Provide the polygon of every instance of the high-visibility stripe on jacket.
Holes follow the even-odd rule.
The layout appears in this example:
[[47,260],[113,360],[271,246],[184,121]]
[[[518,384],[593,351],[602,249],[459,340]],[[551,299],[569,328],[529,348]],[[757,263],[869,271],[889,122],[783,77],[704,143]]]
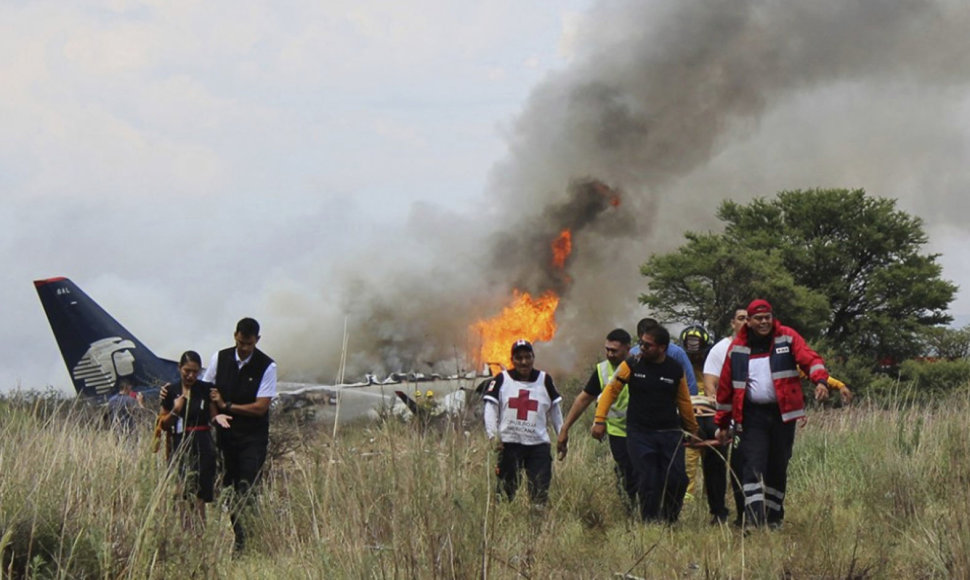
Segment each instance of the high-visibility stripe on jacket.
[[[813,383],[825,382],[830,378],[821,357],[805,343],[804,339],[793,329],[782,325],[775,319],[772,334],[772,342],[768,353],[772,379],[782,420],[788,422],[805,416],[804,399],[799,372],[800,367]],[[722,370],[717,391],[717,411],[714,422],[721,428],[728,428],[732,420],[738,425],[743,424],[743,409],[748,377],[748,365],[751,355],[748,337],[748,327],[743,327],[730,345]]]
[[[627,433],[626,428],[626,419],[629,397],[628,387],[624,384],[623,388],[613,404],[610,408],[606,421],[607,432],[611,435],[625,437]],[[601,392],[606,388],[616,371],[616,367],[613,367],[607,359],[597,364],[596,368],[598,377],[600,382],[600,388]]]

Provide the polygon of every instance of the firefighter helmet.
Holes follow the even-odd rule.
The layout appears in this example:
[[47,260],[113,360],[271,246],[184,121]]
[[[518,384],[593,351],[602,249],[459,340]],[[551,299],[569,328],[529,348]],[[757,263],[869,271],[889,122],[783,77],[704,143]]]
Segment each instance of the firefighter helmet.
[[680,333],[680,340],[683,347],[686,352],[691,353],[701,352],[708,349],[711,345],[711,337],[707,330],[702,326],[696,324],[687,327]]

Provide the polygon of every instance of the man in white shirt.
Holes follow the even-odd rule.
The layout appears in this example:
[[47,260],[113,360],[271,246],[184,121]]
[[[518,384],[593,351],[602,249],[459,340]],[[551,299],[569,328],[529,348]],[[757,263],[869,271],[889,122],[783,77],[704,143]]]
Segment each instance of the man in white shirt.
[[235,488],[236,497],[231,514],[235,536],[235,547],[238,552],[244,547],[245,534],[239,519],[241,507],[251,502],[252,488],[258,481],[260,471],[266,458],[269,435],[269,406],[276,394],[277,368],[274,360],[255,347],[260,338],[258,322],[251,318],[244,318],[238,322],[234,336],[235,346],[224,349],[214,354],[201,379],[216,385],[209,393],[220,414],[228,415],[230,429],[217,428],[217,440],[223,456],[224,475],[223,486]]
[[[726,490],[730,479],[737,515],[736,524],[740,525],[744,507],[744,498],[740,484],[740,455],[736,447],[732,448],[732,442],[706,450],[702,459],[706,493],[712,518],[711,524],[727,522],[728,514],[725,499]],[[705,395],[711,398],[715,397],[721,372],[730,344],[739,331],[747,322],[747,311],[745,307],[737,307],[730,321],[732,336],[724,337],[711,348],[705,360],[702,379]],[[712,416],[698,420],[705,439],[713,439],[716,431]],[[724,460],[730,457],[730,470]]]
[[747,322],[747,310],[743,307],[737,307],[730,322],[732,330],[731,336],[723,338],[711,348],[704,363],[703,372],[703,386],[705,395],[709,397],[715,397],[722,367],[731,342],[738,332]]

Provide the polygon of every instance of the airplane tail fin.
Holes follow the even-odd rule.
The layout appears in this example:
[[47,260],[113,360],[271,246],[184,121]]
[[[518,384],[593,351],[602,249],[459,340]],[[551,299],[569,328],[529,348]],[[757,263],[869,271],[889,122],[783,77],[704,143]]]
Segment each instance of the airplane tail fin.
[[61,353],[78,395],[104,398],[116,392],[121,381],[129,380],[136,392],[153,389],[165,383],[179,381],[176,362],[158,357],[70,280],[64,277],[33,281]]

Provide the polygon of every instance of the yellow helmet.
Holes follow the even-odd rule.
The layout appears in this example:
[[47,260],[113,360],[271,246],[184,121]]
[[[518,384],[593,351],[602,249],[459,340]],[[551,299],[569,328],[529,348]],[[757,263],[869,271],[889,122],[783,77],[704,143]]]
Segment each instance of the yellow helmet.
[[682,346],[686,352],[691,353],[702,352],[709,349],[712,341],[710,335],[706,329],[702,326],[696,324],[687,327],[680,333],[680,339]]
[[415,393],[415,398],[421,398],[422,396],[422,392],[419,390],[418,389]]
[[431,390],[427,390],[426,394],[425,392],[425,397],[428,398],[433,398],[434,396],[434,392]]

